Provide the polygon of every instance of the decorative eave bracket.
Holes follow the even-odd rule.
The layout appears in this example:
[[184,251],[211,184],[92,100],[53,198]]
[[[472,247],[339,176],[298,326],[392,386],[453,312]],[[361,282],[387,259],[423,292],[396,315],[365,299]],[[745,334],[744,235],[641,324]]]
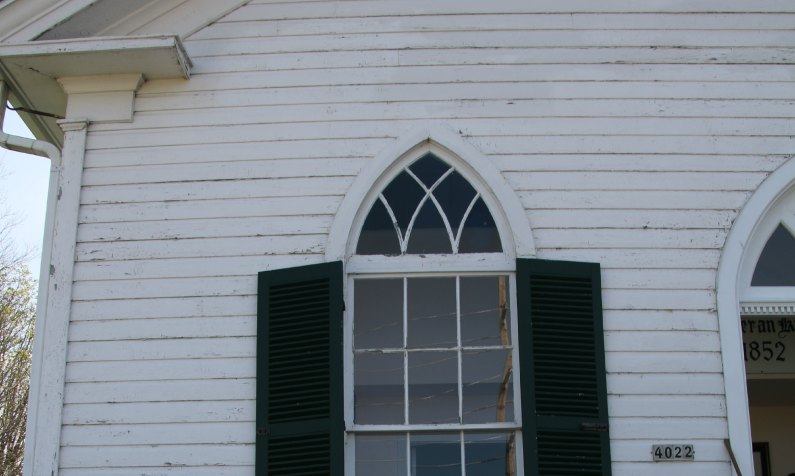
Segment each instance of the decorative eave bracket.
[[[76,120],[99,121],[131,121],[134,94],[143,81],[161,79],[189,79],[192,64],[178,36],[148,36],[143,37],[115,37],[28,42],[19,44],[0,44],[0,76],[10,85],[12,104],[32,110],[42,111]],[[63,133],[54,119],[31,114],[22,115],[35,135],[59,145],[63,144]]]

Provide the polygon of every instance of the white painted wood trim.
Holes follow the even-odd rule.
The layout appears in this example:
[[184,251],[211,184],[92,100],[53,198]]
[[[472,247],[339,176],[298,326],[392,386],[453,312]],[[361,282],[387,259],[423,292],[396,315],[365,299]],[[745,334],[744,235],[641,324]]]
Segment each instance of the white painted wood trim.
[[180,39],[175,36],[161,35],[155,36],[87,38],[63,40],[28,42],[13,44],[0,44],[0,59],[13,62],[21,66],[35,69],[40,72],[53,77],[131,73],[141,73],[150,78],[189,78],[192,63]]
[[47,475],[58,475],[58,466],[66,364],[67,339],[70,316],[72,283],[79,204],[87,124],[83,122],[62,123],[65,134],[61,165],[52,165],[42,262],[41,275],[31,372],[24,470],[24,476]]
[[787,316],[795,315],[795,303],[793,302],[780,303],[774,302],[744,302],[741,303],[740,309],[741,315],[746,316],[782,315]]
[[750,420],[748,406],[745,370],[742,350],[742,335],[740,325],[740,275],[747,245],[753,240],[760,224],[769,210],[773,207],[778,199],[795,185],[795,160],[790,159],[763,182],[738,215],[724,245],[718,270],[717,283],[717,300],[727,412],[729,436],[740,468],[744,474],[753,474],[753,467]]
[[471,254],[449,255],[407,255],[394,257],[375,255],[354,255],[349,258],[346,265],[346,273],[351,274],[396,273],[439,273],[448,272],[457,274],[471,272],[499,272],[510,273],[515,271],[515,260],[499,253],[490,254],[486,253],[476,253]]
[[133,118],[135,94],[144,82],[143,74],[121,74],[117,75],[79,76],[57,78],[67,96],[67,103],[66,116],[72,120],[78,119],[90,122],[132,122]]
[[535,257],[535,247],[529,222],[517,195],[500,173],[483,154],[453,131],[435,124],[420,127],[396,142],[373,159],[356,178],[345,196],[333,221],[326,248],[326,261],[344,260],[352,254],[350,250],[355,245],[364,218],[383,187],[409,160],[416,158],[427,152],[432,152],[451,163],[481,194],[493,215],[502,239],[504,252],[512,257]]

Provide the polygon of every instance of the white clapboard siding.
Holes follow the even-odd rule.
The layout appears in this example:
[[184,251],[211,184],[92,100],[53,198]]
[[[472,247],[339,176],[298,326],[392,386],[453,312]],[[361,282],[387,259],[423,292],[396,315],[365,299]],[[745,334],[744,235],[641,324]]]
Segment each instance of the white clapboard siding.
[[717,396],[705,395],[671,396],[624,395],[626,396],[615,396],[610,400],[608,411],[612,418],[654,416],[671,418],[682,417],[725,417],[726,413],[723,399]]
[[647,374],[624,373],[620,374],[608,374],[607,385],[609,395],[724,395],[724,383],[721,373],[653,373]]
[[[229,357],[187,358],[160,360],[156,359],[129,361],[109,361],[67,362],[66,381],[71,383],[90,382],[141,381],[199,379],[203,378],[224,379],[256,378],[255,361],[253,355],[248,357]],[[121,341],[118,345],[123,346]]]
[[[594,87],[603,88],[602,82],[614,81],[651,82],[646,87],[647,95],[656,81],[676,83],[675,87],[679,89],[697,88],[699,84],[714,82],[718,86],[724,83],[750,82],[752,87],[757,82],[790,82],[795,66],[778,64],[762,69],[758,65],[688,64],[677,65],[663,64],[640,65],[636,64],[599,64],[576,68],[563,64],[552,64],[541,67],[535,64],[479,65],[406,66],[350,68],[339,70],[329,68],[319,69],[240,72],[233,75],[218,73],[199,75],[189,81],[164,80],[147,83],[141,91],[146,94],[178,92],[214,91],[221,82],[229,89],[284,88],[339,85],[344,86],[405,84],[445,84],[449,87],[450,83],[530,83],[523,85],[525,89],[535,89],[537,94],[555,89],[558,82],[593,82]],[[764,98],[763,94],[752,97]]]
[[198,401],[233,400],[247,400],[255,398],[255,379],[188,379],[182,380],[73,383],[67,383],[65,387],[64,399],[66,404],[122,402]]
[[312,197],[285,197],[258,199],[238,199],[144,203],[138,204],[116,204],[84,205],[80,208],[79,223],[105,223],[131,221],[246,217],[309,215],[321,215],[335,213],[339,198],[326,196],[314,196]]
[[333,18],[383,16],[414,16],[451,13],[466,14],[498,13],[503,14],[528,13],[567,13],[571,14],[590,13],[768,13],[795,13],[795,6],[786,0],[760,0],[750,4],[742,2],[725,3],[716,8],[714,2],[707,0],[693,0],[684,5],[666,0],[657,0],[641,2],[630,0],[614,0],[603,5],[596,6],[588,0],[568,0],[552,3],[540,1],[516,2],[497,2],[487,5],[475,0],[437,0],[433,2],[425,2],[418,0],[393,1],[389,0],[363,1],[353,0],[330,2],[293,1],[289,2],[266,0],[256,0],[248,8],[239,10],[228,15],[226,21],[255,20],[278,20],[296,18]]
[[544,248],[537,247],[539,256],[548,259],[583,261],[601,263],[602,268],[621,268],[656,269],[660,268],[669,269],[717,269],[720,254],[719,250],[689,249],[575,249]]
[[[727,427],[715,284],[723,243],[738,212],[765,177],[793,156],[795,105],[795,3],[787,0],[673,2],[669,0],[560,1],[390,0],[255,0],[183,40],[194,63],[191,80],[148,80],[136,94],[134,121],[89,125],[77,239],[60,464],[63,476],[126,475],[250,476],[254,463],[257,271],[323,262],[330,225],[353,181],[371,161],[429,124],[454,132],[481,153],[506,180],[525,207],[538,257],[601,263],[613,474],[617,476],[730,474],[730,466],[723,444]],[[695,442],[698,460],[685,464],[652,463],[651,444]]]
[[[95,446],[63,446],[60,452],[60,466],[65,469],[58,474],[84,475],[89,474],[130,474],[131,469],[140,466],[145,475],[172,474],[170,467],[179,470],[181,475],[228,475],[250,474],[254,455],[254,442],[247,444],[225,445],[152,445],[118,446],[99,445]],[[207,466],[213,471],[206,471],[192,466]],[[236,466],[245,466],[246,473],[234,468]],[[108,472],[108,468],[119,468],[118,473]],[[97,468],[97,472],[87,473],[88,468]],[[226,466],[231,466],[231,472],[225,471]],[[75,471],[66,473],[70,468]],[[141,474],[140,470],[132,474]]]
[[198,338],[194,339],[181,338],[177,339],[162,339],[86,342],[70,342],[67,358],[67,362],[86,361],[141,360],[147,359],[158,360],[175,359],[228,358],[255,357],[256,341],[255,337]]
[[730,225],[735,215],[734,210],[643,210],[629,209],[625,210],[607,209],[594,209],[584,216],[579,209],[566,209],[561,207],[557,209],[546,209],[534,210],[528,213],[528,217],[533,229],[588,228],[611,229],[617,228],[632,229],[695,230],[715,229],[724,230]]
[[161,240],[219,237],[276,236],[310,234],[316,234],[326,232],[331,221],[331,215],[304,216],[206,219],[189,219],[167,222],[148,221],[101,224],[83,224],[78,227],[77,239],[81,242],[96,241]]
[[[351,155],[350,143],[340,139],[313,140],[311,144],[303,142],[269,142],[266,147],[251,147],[250,143],[223,142],[214,144],[202,143],[197,138],[192,143],[162,147],[148,147],[143,145],[96,151],[86,151],[86,168],[137,166],[152,164],[162,165],[166,164],[222,162],[232,159],[236,162],[253,161],[263,161],[273,159],[319,159],[340,158],[363,159],[367,155]],[[381,145],[381,141],[356,141],[366,151]],[[307,165],[312,162],[302,162]]]
[[[556,118],[661,118],[665,119],[700,118],[706,123],[707,118],[713,119],[714,123],[726,125],[745,124],[738,118],[748,118],[751,124],[766,123],[778,125],[769,118],[792,118],[791,104],[783,100],[750,100],[744,103],[717,99],[699,99],[683,100],[661,99],[648,100],[638,99],[584,99],[577,101],[569,99],[461,99],[442,101],[416,101],[399,103],[381,102],[357,102],[339,103],[252,105],[249,101],[243,106],[213,107],[209,97],[202,98],[209,104],[200,108],[194,95],[190,101],[175,102],[171,110],[143,110],[144,106],[164,108],[164,104],[156,99],[138,101],[138,117],[145,118],[148,128],[157,123],[167,126],[175,122],[196,125],[222,124],[224,120],[243,121],[247,118],[260,123],[275,123],[291,120],[306,122],[318,122],[326,120],[352,121],[365,120],[397,120],[424,116],[429,119],[447,119],[465,117],[498,118],[544,118],[551,121],[560,121]],[[238,158],[261,158],[265,153],[272,154],[271,150],[253,150],[241,144],[231,144],[218,152],[234,151]],[[196,159],[203,161],[223,160],[223,154],[216,156],[203,149]],[[96,160],[107,156],[88,153],[86,167],[96,166]],[[146,161],[147,156],[138,152],[133,158]],[[234,113],[224,118],[218,117],[221,110]],[[329,141],[330,145],[337,143],[337,153],[345,151],[338,142]],[[108,125],[95,130],[112,130],[112,126]],[[191,111],[190,117],[185,116],[185,111]],[[335,151],[322,150],[327,154]],[[115,165],[117,160],[106,164]],[[670,119],[667,123],[673,125]]]
[[[788,107],[792,97],[785,94],[786,81],[792,81],[794,67],[729,66],[706,68],[697,75],[689,69],[678,70],[673,66],[635,66],[625,69],[620,65],[611,66],[597,65],[574,69],[569,66],[543,65],[528,70],[512,68],[505,73],[525,75],[516,82],[498,81],[499,87],[483,89],[482,83],[461,81],[448,84],[428,84],[418,92],[414,84],[315,86],[257,88],[253,85],[237,84],[235,89],[219,91],[167,92],[168,82],[151,81],[145,84],[137,97],[136,106],[144,115],[159,112],[211,109],[222,111],[227,107],[269,107],[297,114],[320,105],[326,105],[323,115],[343,114],[351,104],[365,107],[358,115],[365,115],[370,107],[399,112],[418,107],[425,103],[461,102],[447,105],[440,110],[428,107],[430,113],[440,115],[446,110],[467,108],[466,103],[495,104],[498,112],[506,107],[524,103],[534,106],[529,111],[516,107],[513,114],[523,117],[574,115],[602,115],[621,112],[627,115],[650,114],[656,104],[658,115],[693,115],[701,111],[700,117],[717,117],[718,110],[726,109],[726,117],[785,117],[792,114]],[[729,98],[738,93],[748,102],[739,103]],[[601,82],[602,89],[592,87],[591,82]],[[770,112],[763,112],[765,103],[770,105]],[[661,79],[661,75],[671,75],[670,80]],[[571,109],[578,106],[582,107],[576,114]],[[556,80],[545,75],[560,76]],[[429,68],[428,73],[438,72]],[[574,99],[579,100],[567,106]]]
[[589,215],[594,209],[636,210],[642,214],[650,210],[674,211],[687,210],[693,211],[718,210],[728,210],[733,213],[743,205],[751,191],[717,190],[700,190],[696,191],[678,190],[546,190],[522,190],[517,193],[523,205],[532,210],[531,215],[540,210],[555,210],[559,208],[566,210],[588,210]]
[[[221,123],[223,119],[241,121],[247,116],[260,123],[275,123],[288,119],[308,121],[410,118],[422,113],[438,118],[461,117],[514,117],[518,118],[551,117],[579,118],[583,117],[710,118],[792,118],[792,101],[770,99],[739,102],[720,99],[583,99],[575,101],[567,97],[527,99],[454,96],[444,99],[405,98],[402,103],[387,102],[382,95],[354,97],[330,98],[330,90],[322,96],[308,95],[303,91],[289,92],[281,89],[281,94],[258,95],[253,91],[246,95],[227,92],[225,97],[220,98],[216,95],[199,94],[183,97],[142,96],[137,101],[138,117],[145,118],[147,125],[172,121],[188,123],[193,119],[199,124]],[[260,156],[266,151],[254,150],[237,145],[235,151],[239,154]],[[98,124],[97,130],[111,130],[112,126],[108,125],[100,129]],[[252,96],[260,98],[260,102],[252,102]],[[225,118],[217,117],[221,111]],[[221,105],[222,98],[228,106]],[[457,88],[452,93],[461,93]],[[139,154],[138,159],[147,159]],[[202,155],[208,155],[203,148]],[[411,92],[404,88],[403,93]]]
[[[583,135],[606,134],[620,129],[625,135],[652,135],[656,134],[665,135],[726,135],[769,136],[786,135],[793,130],[786,118],[745,118],[629,117],[594,117],[582,116],[530,118],[515,117],[522,108],[518,107],[510,111],[494,111],[492,117],[469,118],[476,112],[472,110],[456,112],[437,111],[421,102],[418,108],[407,111],[380,111],[374,113],[374,118],[363,118],[368,121],[381,121],[409,120],[424,116],[428,119],[448,119],[468,135],[516,135],[524,133],[539,135],[565,134],[570,135]],[[246,108],[231,112],[230,116],[220,115],[215,111],[187,115],[182,111],[176,114],[152,113],[141,123],[146,125],[145,133],[156,133],[153,129],[170,125],[174,127],[217,127],[242,126],[250,124],[268,124],[272,127],[262,128],[264,140],[269,140],[272,134],[285,139],[304,138],[299,134],[313,125],[323,131],[320,125],[332,118],[342,129],[347,125],[369,136],[379,136],[385,133],[381,127],[375,128],[365,127],[361,117],[335,119],[336,111],[327,115],[301,111],[300,116],[293,119],[292,128],[297,129],[294,135],[285,135],[285,124],[278,119],[282,115],[269,117],[258,108]],[[245,136],[231,134],[223,134],[233,140],[244,140]],[[110,134],[109,130],[96,128],[98,138],[105,135],[98,132]],[[291,107],[280,108],[289,115]],[[329,110],[328,106],[316,106],[320,110]],[[307,167],[315,167],[311,162],[306,162]],[[505,117],[512,118],[507,123]]]
[[[323,171],[328,171],[327,176],[347,176],[356,175],[363,165],[363,161],[346,159],[337,161],[330,160],[299,159],[301,160],[279,160],[208,163],[194,164],[172,164],[152,166],[137,166],[90,168],[84,171],[85,186],[133,183],[151,183],[174,182],[189,180],[223,180],[323,176]],[[335,174],[333,165],[337,165]]]
[[255,418],[255,402],[251,400],[225,400],[205,402],[115,403],[72,405],[65,407],[63,418],[66,425],[128,424],[145,423],[166,423],[170,422],[181,423],[236,421],[244,421],[253,422]]
[[654,373],[675,374],[681,373],[706,374],[710,373],[717,374],[723,371],[720,352],[688,351],[643,351],[607,351],[606,356],[606,363],[607,371],[611,373],[633,374],[650,374]]
[[81,201],[85,204],[118,203],[187,200],[263,198],[269,197],[335,195],[344,193],[352,180],[348,177],[325,177],[321,180],[306,178],[261,179],[243,179],[235,181],[194,181],[142,184],[91,186],[85,186],[81,194]]
[[[152,319],[181,317],[230,316],[253,315],[256,308],[256,298],[252,296],[223,296],[221,297],[194,297],[190,299],[169,298],[159,299],[145,299],[125,300],[122,307],[119,300],[101,300],[73,302],[71,316],[72,321],[119,319]],[[153,325],[153,323],[142,323],[142,325]]]
[[[776,60],[791,58],[789,51],[781,48],[761,52],[762,48],[740,49],[658,47],[651,51],[638,48],[533,48],[530,54],[516,54],[527,49],[513,48],[480,48],[484,52],[488,51],[490,56],[476,59],[463,47],[452,48],[402,49],[315,51],[275,53],[255,53],[241,57],[232,55],[197,57],[193,72],[200,74],[255,72],[266,68],[271,71],[328,69],[333,68],[383,68],[429,66],[489,65],[495,67],[514,65],[534,65],[539,70],[532,77],[532,71],[521,69],[523,79],[535,79],[539,81],[578,79],[588,81],[603,79],[600,75],[609,75],[618,81],[649,80],[656,76],[661,81],[691,81],[705,80],[725,82],[729,81],[787,81],[792,67]],[[593,65],[594,75],[586,78],[581,71],[564,71],[563,64]],[[771,75],[767,77],[753,72],[750,65],[770,66]],[[700,63],[688,68],[688,77],[677,77],[674,73],[682,70],[684,64]],[[158,86],[154,83],[144,87],[146,92],[157,91]],[[731,76],[719,76],[721,71],[737,73]],[[551,75],[547,79],[540,73],[545,71]],[[616,68],[602,68],[606,63]]]
[[[181,241],[163,240],[96,242],[81,243],[77,249],[77,260],[81,262],[93,262],[100,267],[105,262],[117,260],[124,261],[127,268],[120,268],[119,272],[126,277],[136,276],[141,268],[148,265],[156,266],[158,262],[144,263],[124,260],[152,260],[157,259],[230,257],[230,262],[234,263],[233,258],[243,256],[258,256],[262,258],[249,258],[250,265],[265,268],[280,261],[286,266],[291,261],[298,261],[300,255],[309,255],[322,252],[326,236],[319,234],[295,234],[290,236],[290,243],[286,244],[282,236],[262,236],[235,238],[219,238],[205,239],[199,238]],[[180,272],[182,276],[192,276],[190,268]],[[237,274],[250,274],[250,267],[246,267],[248,273],[242,272]]]
[[706,418],[702,416],[697,427],[693,426],[691,417],[683,417],[650,418],[644,417],[637,418],[631,417],[623,417],[611,418],[610,425],[610,436],[619,439],[649,439],[656,438],[665,439],[680,438],[709,439],[719,439],[726,431],[726,422],[724,418],[718,417]]
[[[111,468],[106,465],[99,468],[87,468],[81,467],[76,469],[66,468],[59,471],[59,475],[70,476],[126,476],[132,473],[150,476],[250,476],[252,466],[240,466],[228,464],[221,465],[216,463],[211,466],[189,466],[185,464],[173,463],[169,457],[164,460],[144,458],[144,454],[139,453],[137,456],[139,460],[157,466],[157,467],[146,466],[142,467],[128,466],[117,468]],[[253,443],[250,450],[246,454],[250,455],[247,460],[254,457]]]
[[[625,474],[629,475],[642,474],[645,476],[669,476],[672,474],[679,476],[689,476],[720,475],[729,474],[733,471],[731,463],[727,461],[719,462],[703,462],[699,461],[689,462],[685,466],[678,463],[650,463],[651,457],[649,454],[649,460],[642,463],[626,463],[614,459],[612,470],[613,474]],[[687,440],[687,436],[680,436],[675,440],[668,444],[680,444],[683,438]]]
[[63,445],[69,445],[75,442],[81,442],[91,445],[98,445],[111,440],[118,446],[128,445],[157,444],[173,445],[196,444],[241,444],[250,443],[254,438],[254,427],[248,422],[218,422],[216,423],[178,423],[142,425],[107,425],[73,426],[65,425],[62,430],[61,440]]
[[225,316],[221,317],[188,317],[157,320],[157,326],[152,326],[134,319],[116,320],[82,321],[73,323],[70,329],[70,342],[79,342],[142,339],[195,338],[238,337],[255,335],[256,321],[254,316]]
[[270,37],[263,41],[253,42],[248,38],[226,38],[222,41],[193,39],[188,45],[188,52],[197,58],[233,54],[253,54],[316,51],[409,49],[433,48],[438,49],[470,47],[497,48],[636,48],[650,47],[659,48],[731,48],[741,46],[745,48],[787,48],[795,45],[795,32],[788,30],[750,31],[724,31],[720,30],[698,31],[672,30],[581,30],[574,34],[569,31],[553,30],[530,30],[510,31],[493,30],[489,31],[442,31],[326,34]]
[[630,171],[657,171],[718,172],[723,171],[748,172],[773,171],[788,159],[788,155],[756,155],[744,156],[738,155],[722,156],[719,161],[710,155],[690,155],[686,156],[668,155],[606,155],[596,154],[580,155],[513,154],[495,156],[490,160],[504,172],[519,171],[613,171],[617,170]]
[[[674,312],[667,310],[660,309],[656,310],[605,310],[604,315],[604,330],[628,330],[649,331],[674,330],[717,331],[718,328],[714,313],[710,310],[678,310]],[[695,270],[688,270],[680,274],[688,274]]]
[[[249,256],[212,256],[205,258],[166,259],[152,258],[143,259],[135,257],[128,262],[117,253],[108,253],[104,256],[110,256],[121,261],[107,261],[100,257],[96,258],[98,262],[77,263],[75,267],[75,279],[80,281],[93,280],[146,279],[157,279],[189,276],[196,277],[251,276],[261,271],[286,267],[299,264],[313,264],[323,261],[323,254],[296,254],[288,256],[264,255],[253,250]],[[296,241],[300,241],[301,235],[291,238]],[[320,248],[322,244],[311,245]],[[196,255],[201,255],[197,250]]]
[[763,15],[700,14],[696,15],[659,14],[655,15],[633,14],[577,13],[546,13],[542,14],[518,13],[510,15],[481,13],[477,15],[426,15],[413,18],[411,22],[406,22],[399,16],[377,16],[363,21],[358,18],[319,18],[312,22],[292,19],[271,20],[267,18],[255,19],[238,18],[233,21],[234,15],[225,21],[213,24],[191,36],[191,40],[207,40],[231,38],[287,36],[292,35],[313,35],[345,32],[349,34],[442,31],[484,31],[492,30],[515,31],[533,30],[596,31],[605,30],[612,31],[625,29],[676,31],[701,31],[706,30],[735,31],[764,29],[769,30],[787,30],[791,28],[792,15],[779,15],[773,18]]
[[654,332],[622,331],[607,331],[604,336],[605,348],[608,352],[626,351],[633,352],[648,351],[653,352],[676,351],[710,351],[715,352],[720,351],[720,340],[717,332],[701,331],[658,331]]

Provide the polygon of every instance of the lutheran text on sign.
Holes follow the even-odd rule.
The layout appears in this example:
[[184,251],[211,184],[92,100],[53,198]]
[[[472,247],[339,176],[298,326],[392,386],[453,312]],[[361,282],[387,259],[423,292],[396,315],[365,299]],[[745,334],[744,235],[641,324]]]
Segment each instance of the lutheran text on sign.
[[743,335],[743,348],[747,373],[795,373],[795,356],[790,355],[795,347],[795,317],[747,317],[742,319],[741,323]]

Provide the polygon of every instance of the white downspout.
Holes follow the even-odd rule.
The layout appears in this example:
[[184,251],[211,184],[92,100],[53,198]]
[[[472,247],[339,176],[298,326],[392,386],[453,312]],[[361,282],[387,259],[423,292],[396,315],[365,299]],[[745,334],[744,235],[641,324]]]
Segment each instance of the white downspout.
[[[32,355],[26,436],[25,456],[32,455],[36,442],[35,428],[39,416],[38,405],[42,374],[42,360],[45,352],[37,351],[43,344],[43,338],[47,321],[46,313],[51,272],[50,267],[54,227],[54,217],[58,196],[57,188],[59,183],[62,167],[60,150],[54,145],[48,142],[11,135],[2,131],[8,96],[8,88],[5,82],[0,79],[0,147],[17,152],[35,155],[51,159],[48,194],[38,289],[34,338],[34,351]],[[26,471],[32,464],[26,458],[25,465]]]

